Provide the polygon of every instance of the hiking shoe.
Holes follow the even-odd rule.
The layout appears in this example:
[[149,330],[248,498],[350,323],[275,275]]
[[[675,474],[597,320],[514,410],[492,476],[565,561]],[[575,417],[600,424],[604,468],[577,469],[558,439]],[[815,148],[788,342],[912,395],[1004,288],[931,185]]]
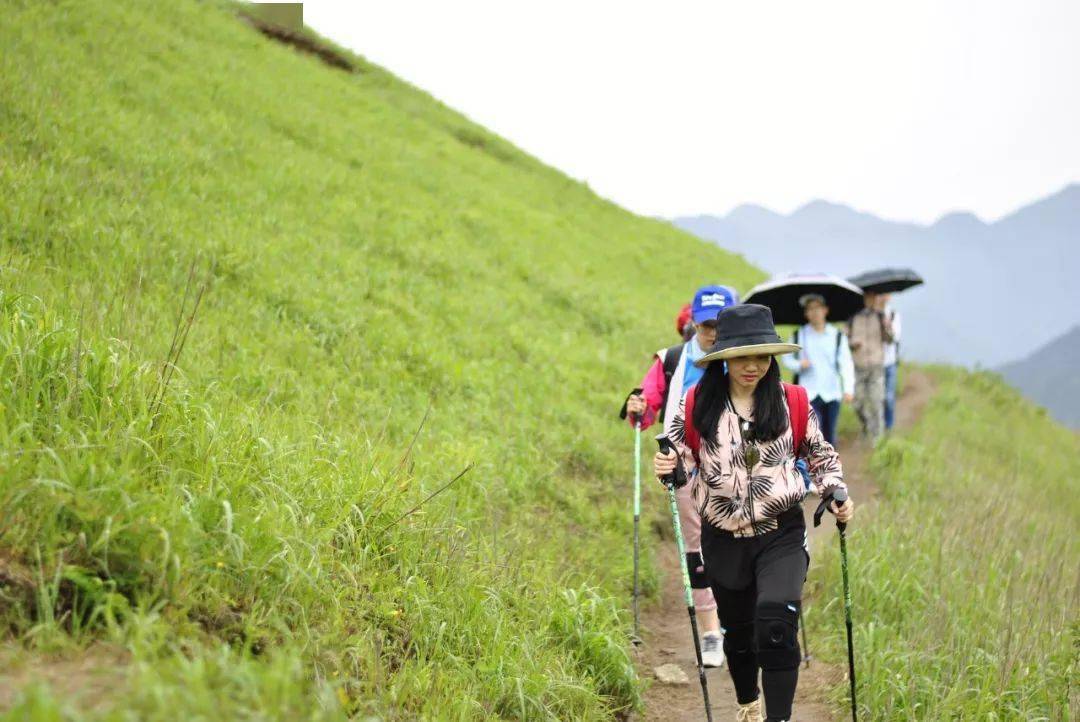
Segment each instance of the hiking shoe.
[[724,660],[724,654],[722,648],[722,637],[719,633],[713,632],[708,632],[703,635],[702,642],[702,658],[703,666],[707,668],[718,668],[723,666]]
[[744,705],[740,705],[736,715],[736,722],[763,722],[761,702],[760,699]]

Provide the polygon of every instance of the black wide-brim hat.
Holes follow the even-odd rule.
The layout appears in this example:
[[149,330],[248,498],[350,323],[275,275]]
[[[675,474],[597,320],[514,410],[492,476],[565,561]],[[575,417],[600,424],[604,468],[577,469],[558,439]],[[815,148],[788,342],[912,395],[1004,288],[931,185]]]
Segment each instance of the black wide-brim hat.
[[771,310],[766,306],[755,304],[742,304],[723,309],[717,316],[717,340],[705,356],[695,362],[697,366],[704,367],[713,361],[724,360],[738,357],[767,355],[775,356],[799,351],[801,347],[797,344],[783,342],[776,331]]

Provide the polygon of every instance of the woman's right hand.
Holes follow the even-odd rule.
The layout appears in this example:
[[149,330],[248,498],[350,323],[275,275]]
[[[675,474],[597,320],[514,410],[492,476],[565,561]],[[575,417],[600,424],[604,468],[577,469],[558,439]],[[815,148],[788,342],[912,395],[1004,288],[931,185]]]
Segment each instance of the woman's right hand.
[[662,479],[675,471],[677,464],[677,456],[676,451],[672,450],[666,453],[657,452],[654,457],[654,471],[658,479]]
[[633,394],[627,398],[627,412],[632,415],[639,417],[644,414],[646,407],[646,403],[644,397],[638,394]]

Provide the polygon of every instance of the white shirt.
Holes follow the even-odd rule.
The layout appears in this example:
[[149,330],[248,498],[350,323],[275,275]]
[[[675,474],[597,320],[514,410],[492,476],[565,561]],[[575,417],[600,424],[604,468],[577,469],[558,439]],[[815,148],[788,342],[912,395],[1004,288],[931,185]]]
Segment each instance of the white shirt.
[[[783,357],[783,364],[793,372],[799,374],[799,385],[805,387],[810,401],[819,396],[824,402],[841,401],[843,395],[854,393],[854,366],[849,345],[846,338],[839,329],[827,324],[820,333],[807,323],[798,329],[798,342],[803,349],[796,354],[788,354]],[[802,359],[810,360],[810,367],[804,370],[799,366]],[[837,358],[837,338],[839,334],[839,358]]]
[[892,328],[893,342],[884,344],[883,355],[884,360],[882,364],[886,367],[894,365],[898,363],[898,345],[900,340],[901,328],[901,323],[900,314],[890,306],[885,309],[886,317],[891,319]]

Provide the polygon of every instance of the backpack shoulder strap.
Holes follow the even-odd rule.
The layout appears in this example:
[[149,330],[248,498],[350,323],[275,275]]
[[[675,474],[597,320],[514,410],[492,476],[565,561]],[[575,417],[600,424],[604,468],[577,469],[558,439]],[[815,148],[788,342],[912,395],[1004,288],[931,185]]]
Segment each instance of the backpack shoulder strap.
[[793,451],[796,458],[801,458],[802,450],[805,444],[807,427],[809,418],[809,401],[805,387],[784,383],[784,389],[788,407],[793,439]]
[[841,366],[840,361],[842,343],[845,336],[844,332],[840,329],[837,329],[834,353],[834,365],[837,372],[839,375]]
[[[895,336],[892,342],[895,346],[896,350],[896,361],[899,365],[900,346],[900,342]],[[890,313],[890,322],[895,325],[896,319],[897,311],[893,308]],[[895,335],[895,327],[893,331]]]
[[[792,341],[795,344],[799,344],[800,331],[801,327],[796,327],[793,334]],[[793,373],[792,383],[799,384],[801,374],[797,371]],[[795,354],[796,361],[802,356],[801,352]]]
[[661,359],[665,383],[658,416],[659,420],[663,422],[666,412],[666,408],[668,404],[668,399],[671,392],[671,382],[674,375],[682,358],[685,347],[685,342],[668,348],[656,353]]
[[684,441],[687,447],[691,449],[695,459],[698,460],[700,445],[700,437],[693,421],[693,416],[697,386],[696,384],[687,391],[684,404]]
[[678,364],[681,359],[685,344],[678,344],[664,350],[662,359],[665,381],[669,384],[674,374],[678,367]]

